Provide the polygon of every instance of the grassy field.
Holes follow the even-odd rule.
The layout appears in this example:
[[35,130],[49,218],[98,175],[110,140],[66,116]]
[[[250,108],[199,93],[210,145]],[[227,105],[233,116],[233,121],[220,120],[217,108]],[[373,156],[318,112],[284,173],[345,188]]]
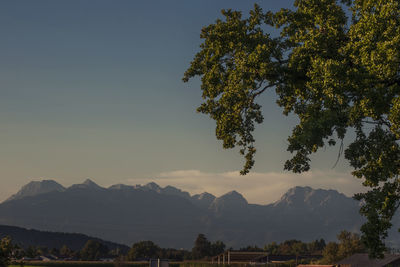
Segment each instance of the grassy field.
[[[31,262],[26,262],[22,265],[18,264],[9,265],[8,267],[72,267],[149,267],[149,262],[107,262],[87,261],[89,262],[81,261],[52,261],[48,262],[38,261],[33,261]],[[208,262],[170,262],[169,267],[294,267],[296,266],[295,262],[277,263],[263,264],[251,265],[247,263],[234,263],[230,265],[222,265],[212,264]]]
[[[22,266],[21,264],[17,264],[9,265],[9,267],[22,267],[20,266],[27,267],[149,267],[149,263],[147,262],[123,262],[125,263],[117,262],[112,262],[90,261],[36,261],[31,261],[29,262],[25,262]],[[172,267],[174,266],[169,265]]]

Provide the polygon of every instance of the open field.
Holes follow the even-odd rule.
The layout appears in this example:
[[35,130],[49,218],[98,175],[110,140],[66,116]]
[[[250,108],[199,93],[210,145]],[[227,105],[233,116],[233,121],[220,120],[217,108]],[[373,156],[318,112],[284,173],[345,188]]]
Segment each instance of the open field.
[[[23,265],[17,264],[9,265],[8,267],[66,267],[149,267],[149,262],[112,262],[90,261],[50,261],[46,262],[40,261],[30,261],[32,262],[27,262]],[[170,262],[169,266],[172,267],[248,267],[252,266],[263,267],[294,267],[297,265],[293,262],[281,263],[257,264],[257,265],[245,263],[233,263],[229,265],[223,265],[211,264],[210,262],[190,261],[183,262]]]
[[[92,261],[28,261],[30,262],[26,262],[22,265],[25,267],[117,267],[115,266],[122,267],[147,267],[149,266],[148,262],[112,262]],[[21,265],[17,263],[13,264],[8,267],[21,267]]]

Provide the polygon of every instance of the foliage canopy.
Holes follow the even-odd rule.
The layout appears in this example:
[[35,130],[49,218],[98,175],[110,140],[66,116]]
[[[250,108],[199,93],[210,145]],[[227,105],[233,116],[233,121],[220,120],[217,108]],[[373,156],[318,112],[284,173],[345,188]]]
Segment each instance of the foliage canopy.
[[80,253],[81,259],[90,261],[93,260],[98,260],[103,257],[107,257],[109,250],[107,246],[98,241],[94,240],[88,240],[82,249]]
[[194,247],[192,249],[192,259],[203,259],[208,257],[215,256],[225,251],[225,244],[221,241],[219,240],[213,243],[208,240],[204,234],[198,234],[198,235],[194,243]]
[[339,241],[339,244],[333,242],[329,242],[325,247],[323,251],[323,257],[319,263],[326,264],[333,264],[356,253],[362,253],[366,251],[358,235],[344,230],[339,233],[337,237]]
[[9,265],[13,247],[11,241],[12,240],[8,237],[5,237],[0,240],[0,267],[5,267]]
[[128,254],[128,259],[131,260],[148,259],[155,258],[159,258],[161,253],[161,248],[157,245],[151,241],[140,241],[142,242],[135,243],[129,251]]
[[[253,133],[256,124],[263,121],[262,108],[256,98],[268,89],[275,90],[278,97],[277,104],[282,108],[285,115],[292,113],[300,119],[288,139],[288,149],[294,156],[285,163],[284,169],[298,173],[310,170],[310,155],[323,147],[335,145],[338,141],[343,148],[343,140],[349,129],[354,129],[356,134],[350,145],[344,149],[344,155],[354,169],[352,175],[363,180],[363,185],[370,188],[367,193],[357,194],[355,198],[364,201],[360,211],[368,220],[362,227],[362,239],[373,257],[380,257],[385,249],[384,240],[391,225],[391,219],[399,204],[400,194],[399,174],[400,170],[400,74],[399,70],[400,56],[400,1],[394,0],[295,0],[293,10],[283,9],[275,13],[263,11],[257,4],[247,18],[243,18],[241,12],[229,10],[221,11],[225,18],[203,28],[200,36],[205,40],[182,79],[186,82],[194,76],[200,76],[203,102],[197,111],[209,115],[216,123],[216,137],[223,141],[223,148],[241,147],[240,152],[246,158],[241,174],[247,174],[254,164],[255,150]],[[280,28],[280,36],[272,37],[267,31],[268,27]],[[351,14],[351,18],[346,17],[346,8]]]

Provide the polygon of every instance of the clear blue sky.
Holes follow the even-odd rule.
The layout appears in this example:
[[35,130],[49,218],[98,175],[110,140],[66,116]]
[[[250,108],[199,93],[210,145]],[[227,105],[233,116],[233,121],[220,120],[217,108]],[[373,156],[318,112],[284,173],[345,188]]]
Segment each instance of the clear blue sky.
[[[246,12],[253,7],[255,1],[212,0],[190,1],[186,0],[128,1],[95,0],[33,1],[8,0],[0,2],[0,172],[1,178],[0,201],[22,185],[33,179],[54,179],[66,185],[80,182],[88,177],[104,186],[119,182],[140,183],[170,177],[172,171],[196,170],[208,176],[239,170],[243,162],[237,151],[223,150],[214,135],[214,123],[205,116],[194,112],[201,101],[198,79],[186,84],[180,80],[201,42],[199,35],[201,28],[219,18],[221,9],[230,8]],[[286,151],[286,139],[296,120],[284,117],[276,106],[273,93],[269,93],[259,99],[264,108],[265,123],[258,128],[256,133],[258,150],[255,173],[282,173],[284,160],[289,156]],[[319,153],[312,165],[317,170],[330,170],[336,159],[338,147],[330,151]],[[257,2],[265,9],[277,10],[282,7],[290,7],[293,1],[266,0]],[[208,190],[205,181],[200,188],[193,184],[196,180],[187,179],[186,190]],[[333,171],[348,172],[344,162]],[[238,184],[236,189],[240,192],[242,186]]]

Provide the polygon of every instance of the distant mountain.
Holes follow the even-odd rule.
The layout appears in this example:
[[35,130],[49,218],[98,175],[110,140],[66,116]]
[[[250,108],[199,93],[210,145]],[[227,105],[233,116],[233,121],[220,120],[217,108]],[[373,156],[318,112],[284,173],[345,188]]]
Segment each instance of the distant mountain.
[[204,192],[204,193],[193,195],[191,198],[192,202],[197,206],[203,209],[208,209],[213,201],[214,201],[216,197],[210,193]]
[[160,193],[162,189],[159,185],[153,182],[151,182],[143,186],[139,186],[141,185],[136,186],[137,189],[140,189],[146,191],[154,191]]
[[88,180],[81,184],[73,185],[61,192],[53,191],[7,201],[0,204],[0,224],[11,225],[42,230],[62,232],[78,232],[108,240],[129,245],[141,240],[151,240],[165,247],[191,247],[193,240],[199,232],[204,230],[202,219],[208,214],[196,206],[188,199],[178,196],[158,192],[159,187],[154,185],[132,187],[119,185],[108,188],[101,187]]
[[61,192],[65,191],[64,187],[58,183],[52,180],[44,180],[40,181],[33,181],[27,184],[20,189],[17,193],[13,195],[8,199],[6,201],[14,200],[37,195],[54,191]]
[[176,188],[172,186],[166,186],[166,187],[161,189],[160,192],[160,193],[168,195],[178,196],[187,199],[191,199],[191,197],[189,193]]
[[[349,198],[335,190],[331,190],[313,189],[310,187],[302,187],[298,186],[288,190],[281,198],[281,199],[274,203],[274,207],[290,207],[296,209],[307,209],[326,206],[332,204],[330,203],[335,203],[340,205],[345,204],[349,202],[353,203],[355,201],[351,198]],[[341,203],[344,201],[346,203]]]
[[227,213],[232,213],[236,214],[239,210],[247,209],[245,208],[249,205],[247,201],[241,194],[236,191],[232,191],[225,194],[220,197],[214,199],[212,203],[210,204],[209,209],[213,211],[216,215],[217,214],[223,215]]
[[151,192],[149,191],[160,193],[160,194],[176,196],[182,197],[186,199],[191,199],[191,197],[189,193],[181,190],[172,186],[167,186],[163,188],[153,182],[151,182],[147,184],[142,186],[143,185],[138,185],[132,186],[120,184],[110,186],[109,189],[116,190],[125,190],[123,191],[139,190],[147,192]]
[[107,241],[97,238],[88,236],[83,234],[71,233],[50,232],[46,231],[41,231],[12,226],[0,225],[0,238],[8,236],[12,239],[13,243],[25,248],[32,246],[46,247],[50,249],[54,248],[61,249],[65,245],[74,251],[81,250],[84,246],[88,240],[95,240],[100,242],[111,250],[118,249],[125,253],[129,250],[128,246]]
[[[65,188],[59,186],[52,190],[32,190],[27,194],[17,193],[18,198],[12,198],[0,204],[0,224],[12,225],[43,230],[63,232],[78,232],[119,243],[130,245],[141,240],[151,240],[163,247],[191,248],[198,233],[203,233],[211,240],[222,240],[230,247],[238,248],[249,245],[262,245],[274,241],[280,242],[289,239],[298,239],[306,241],[322,238],[328,241],[336,239],[336,235],[342,230],[358,231],[363,220],[359,214],[359,202],[334,190],[313,189],[309,187],[295,187],[286,192],[280,200],[268,205],[249,204],[241,194],[235,191],[216,197],[206,192],[201,194],[192,196],[188,193],[172,186],[162,187],[154,183],[132,186],[119,184],[104,188],[87,179],[84,183]],[[20,192],[25,191],[24,186]]]
[[286,192],[280,200],[270,205],[271,213],[274,217],[275,223],[280,224],[280,229],[285,229],[282,234],[286,236],[290,235],[299,239],[304,239],[308,236],[315,236],[315,233],[326,233],[321,236],[328,240],[332,240],[336,239],[336,235],[342,230],[348,230],[354,232],[358,232],[363,220],[359,212],[360,203],[334,190],[313,189],[309,187],[294,187]]
[[96,183],[89,179],[87,179],[81,184],[75,184],[68,188],[68,190],[80,190],[101,191],[106,189],[102,187],[96,184]]

